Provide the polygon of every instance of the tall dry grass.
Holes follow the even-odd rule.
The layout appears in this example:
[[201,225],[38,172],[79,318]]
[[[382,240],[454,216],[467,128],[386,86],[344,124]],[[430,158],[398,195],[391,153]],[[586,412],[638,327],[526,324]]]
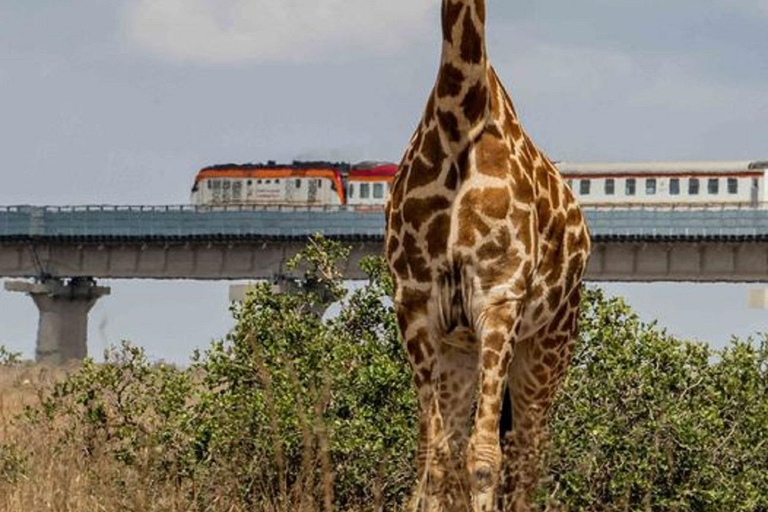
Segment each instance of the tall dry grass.
[[[314,434],[307,426],[305,432],[307,448],[302,466],[307,471],[290,486],[282,486],[281,490],[263,489],[267,499],[257,505],[244,502],[236,487],[243,484],[236,476],[235,468],[218,467],[175,481],[157,477],[153,469],[161,446],[148,446],[139,450],[139,459],[129,466],[114,459],[114,453],[101,452],[99,441],[86,443],[74,438],[66,440],[64,425],[28,421],[24,419],[25,408],[39,406],[55,382],[65,378],[69,370],[27,365],[14,366],[0,366],[0,512],[75,512],[108,511],[163,512],[175,511],[226,512],[319,512],[333,509],[332,474],[324,446],[327,441],[322,430]],[[260,487],[263,483],[256,479],[248,484]],[[311,492],[313,487],[323,489],[319,494]],[[318,466],[320,470],[320,481],[315,481]],[[371,503],[373,510],[381,510],[380,506]]]

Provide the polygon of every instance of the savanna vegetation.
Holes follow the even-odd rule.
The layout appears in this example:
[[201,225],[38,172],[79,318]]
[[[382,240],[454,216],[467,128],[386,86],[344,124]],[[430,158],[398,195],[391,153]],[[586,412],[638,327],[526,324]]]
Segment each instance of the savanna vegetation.
[[[400,510],[414,481],[415,396],[389,300],[391,284],[381,260],[364,261],[369,283],[347,293],[335,264],[348,256],[345,247],[317,238],[297,261],[308,274],[296,293],[280,294],[267,284],[258,285],[243,304],[232,306],[237,327],[182,368],[149,361],[143,350],[127,343],[107,353],[103,364],[87,361],[77,367],[53,370],[22,363],[15,354],[0,350],[0,511],[244,511],[285,512]],[[672,337],[657,325],[643,323],[620,298],[608,298],[597,288],[588,288],[584,296],[581,339],[568,378],[553,410],[551,426],[540,461],[542,470],[538,499],[542,511],[713,511],[768,512],[768,335],[734,342],[722,351]],[[341,300],[340,312],[323,320],[316,313]]]

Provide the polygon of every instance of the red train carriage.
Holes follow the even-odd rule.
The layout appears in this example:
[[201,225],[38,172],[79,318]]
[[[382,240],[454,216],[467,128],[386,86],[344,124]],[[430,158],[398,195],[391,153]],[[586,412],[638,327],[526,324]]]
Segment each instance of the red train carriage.
[[348,171],[347,186],[347,204],[356,208],[373,209],[383,208],[386,204],[392,182],[397,171],[397,165],[392,163],[370,162],[364,162],[355,165]]

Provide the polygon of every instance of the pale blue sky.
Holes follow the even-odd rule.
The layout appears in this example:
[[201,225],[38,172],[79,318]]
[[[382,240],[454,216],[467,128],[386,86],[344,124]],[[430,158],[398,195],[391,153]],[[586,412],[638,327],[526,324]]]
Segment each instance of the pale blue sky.
[[[438,0],[116,0],[109,2],[97,0],[4,0],[0,4],[0,149],[3,165],[0,204],[186,203],[193,175],[201,166],[215,163],[308,158],[399,160],[434,79],[439,48]],[[768,0],[488,0],[490,55],[511,92],[528,131],[553,159],[577,161],[768,158]],[[145,346],[153,355],[183,362],[193,348],[224,334],[229,326],[226,283],[158,283],[110,281],[114,294],[100,302],[91,316],[91,350],[100,353],[103,344],[129,338]],[[746,310],[747,286],[643,285],[608,287],[625,295],[647,320],[657,317],[675,333],[721,343],[731,334],[768,330],[768,312]],[[30,299],[0,291],[0,342],[32,355],[37,313]]]

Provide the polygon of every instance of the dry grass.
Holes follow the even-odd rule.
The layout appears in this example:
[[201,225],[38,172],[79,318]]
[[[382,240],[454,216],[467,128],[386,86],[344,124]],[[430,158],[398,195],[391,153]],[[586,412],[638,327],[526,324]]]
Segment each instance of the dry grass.
[[[255,505],[242,502],[236,486],[242,484],[225,468],[220,468],[174,482],[154,477],[152,470],[158,447],[141,450],[139,460],[129,466],[116,461],[113,453],[100,453],[98,441],[86,452],[86,443],[76,440],[62,443],[64,429],[46,422],[37,423],[21,420],[25,407],[39,405],[42,398],[55,382],[65,378],[69,370],[26,365],[9,367],[0,365],[0,512],[44,512],[125,511],[148,512],[173,511],[238,512],[242,511],[271,512],[318,512],[332,509],[332,476],[327,455],[322,455],[326,439],[323,432],[317,437],[305,431],[309,448],[302,466],[307,469],[307,478],[298,478],[291,488],[284,487],[264,504]],[[322,467],[321,482],[313,482],[316,467]],[[324,489],[317,498],[313,497],[312,486]],[[260,482],[252,482],[257,488]]]

